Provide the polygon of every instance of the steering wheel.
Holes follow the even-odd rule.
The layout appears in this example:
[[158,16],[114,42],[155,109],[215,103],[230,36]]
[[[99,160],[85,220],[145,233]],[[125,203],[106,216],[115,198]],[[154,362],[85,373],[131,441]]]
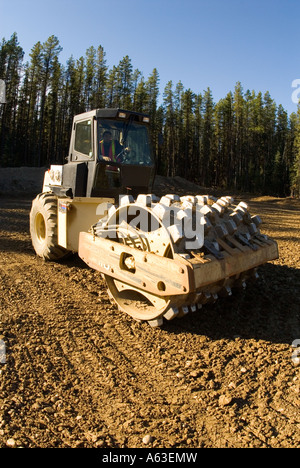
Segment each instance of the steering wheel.
[[129,161],[128,157],[130,153],[130,150],[127,148],[123,148],[121,151],[116,157],[117,158],[121,156],[122,156],[122,162],[127,162]]

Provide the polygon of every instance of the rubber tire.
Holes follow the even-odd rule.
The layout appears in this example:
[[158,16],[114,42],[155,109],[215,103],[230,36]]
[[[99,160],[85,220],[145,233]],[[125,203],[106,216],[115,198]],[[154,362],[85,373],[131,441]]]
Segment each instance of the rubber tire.
[[66,257],[70,252],[66,249],[58,245],[57,228],[57,197],[51,193],[41,193],[33,200],[30,215],[30,233],[33,247],[37,255],[45,260],[56,261]]

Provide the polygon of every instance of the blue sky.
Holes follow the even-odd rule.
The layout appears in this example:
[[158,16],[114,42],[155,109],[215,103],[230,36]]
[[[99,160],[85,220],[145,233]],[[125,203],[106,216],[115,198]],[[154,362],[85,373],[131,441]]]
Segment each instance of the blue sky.
[[156,67],[160,78],[161,97],[166,83],[170,80],[176,85],[180,80],[185,88],[200,94],[210,86],[215,103],[235,87],[236,82],[241,81],[244,90],[269,91],[277,105],[281,104],[289,113],[297,111],[297,104],[291,99],[300,96],[300,62],[299,58],[300,30],[299,26],[300,10],[300,0],[50,0],[0,0],[0,38],[9,39],[13,32],[17,32],[20,44],[28,56],[33,45],[39,41],[43,42],[52,34],[57,36],[63,49],[59,59],[63,65],[72,54],[75,59],[83,55],[88,47],[102,45],[106,53],[107,65],[112,68],[126,55],[130,57],[133,68],[138,68],[147,78]]

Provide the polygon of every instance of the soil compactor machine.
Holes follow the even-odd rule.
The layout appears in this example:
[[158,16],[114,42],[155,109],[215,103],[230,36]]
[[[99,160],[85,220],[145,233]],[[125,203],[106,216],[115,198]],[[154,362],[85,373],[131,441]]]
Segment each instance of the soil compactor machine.
[[261,219],[258,215],[252,216],[245,202],[235,204],[230,195],[218,198],[206,195],[185,195],[169,194],[160,198],[152,193],[155,171],[149,136],[149,116],[120,109],[97,109],[74,117],[68,157],[65,165],[52,165],[45,174],[42,192],[33,200],[30,215],[30,228],[32,243],[37,255],[46,260],[57,261],[74,251],[88,265],[102,274],[106,281],[110,298],[120,310],[140,321],[147,321],[152,326],[160,326],[163,322],[198,310],[206,303],[214,302],[217,298],[231,295],[232,288],[245,286],[247,279],[257,277],[257,267],[278,257],[278,247],[275,241],[260,232]]

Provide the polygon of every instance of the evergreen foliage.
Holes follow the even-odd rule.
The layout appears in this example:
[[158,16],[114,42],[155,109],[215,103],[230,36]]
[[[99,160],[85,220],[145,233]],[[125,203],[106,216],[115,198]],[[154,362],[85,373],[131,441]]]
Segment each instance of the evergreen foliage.
[[186,90],[181,82],[174,85],[170,80],[165,87],[159,103],[159,74],[156,67],[147,79],[139,69],[134,70],[130,59],[127,55],[109,70],[106,63],[106,54],[101,45],[96,50],[92,45],[83,57],[75,59],[72,55],[63,66],[58,59],[62,48],[57,37],[51,35],[44,44],[37,42],[31,50],[29,62],[23,64],[24,53],[15,32],[11,38],[0,43],[0,78],[6,82],[6,105],[0,105],[0,166],[47,166],[52,163],[63,164],[67,155],[73,116],[94,108],[117,107],[147,113],[151,118],[152,142],[156,158],[158,173],[162,175],[181,176],[207,187],[219,187],[279,196],[300,195],[300,109],[289,116],[282,106],[275,103],[268,92],[244,91],[241,83],[237,82],[234,90],[215,104],[210,88],[206,89],[202,94],[196,94],[190,89]]

